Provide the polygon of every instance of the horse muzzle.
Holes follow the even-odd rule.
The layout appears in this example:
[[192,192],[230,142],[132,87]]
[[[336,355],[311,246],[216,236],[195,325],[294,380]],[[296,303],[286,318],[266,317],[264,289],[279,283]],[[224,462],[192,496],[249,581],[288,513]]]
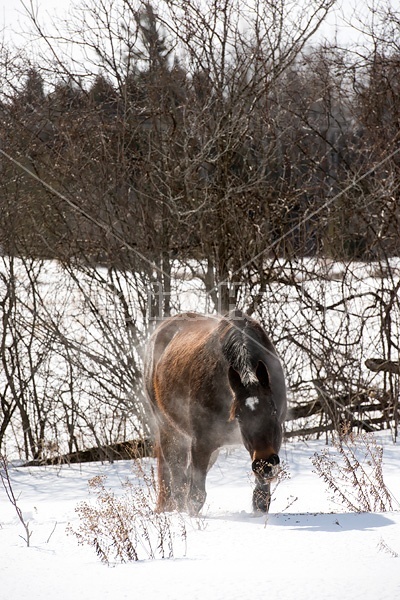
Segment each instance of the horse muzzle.
[[252,470],[260,482],[273,480],[278,475],[280,468],[280,460],[278,454],[273,454],[267,459],[260,458],[254,460],[252,464]]

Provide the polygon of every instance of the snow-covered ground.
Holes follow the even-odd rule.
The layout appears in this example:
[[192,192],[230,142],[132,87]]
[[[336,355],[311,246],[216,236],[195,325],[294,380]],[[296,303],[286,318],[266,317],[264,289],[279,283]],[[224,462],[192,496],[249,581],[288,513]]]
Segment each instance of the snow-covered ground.
[[207,477],[208,495],[202,516],[196,520],[185,517],[187,536],[185,544],[178,533],[174,543],[174,559],[145,560],[108,567],[101,563],[91,547],[78,545],[75,536],[65,534],[69,522],[75,530],[79,524],[75,509],[78,503],[88,499],[88,480],[99,474],[107,475],[107,486],[120,493],[122,480],[135,478],[131,463],[123,461],[112,465],[96,463],[59,467],[33,468],[10,468],[13,487],[20,506],[32,532],[31,548],[21,538],[25,533],[0,485],[0,600],[94,600],[150,599],[253,600],[312,600],[357,600],[395,600],[400,597],[400,447],[385,439],[384,448],[384,480],[394,498],[394,512],[353,514],[332,502],[323,483],[314,472],[310,457],[325,446],[323,441],[285,443],[280,454],[292,476],[277,485],[269,516],[254,516],[251,511],[252,481],[248,457],[243,447],[224,449]]

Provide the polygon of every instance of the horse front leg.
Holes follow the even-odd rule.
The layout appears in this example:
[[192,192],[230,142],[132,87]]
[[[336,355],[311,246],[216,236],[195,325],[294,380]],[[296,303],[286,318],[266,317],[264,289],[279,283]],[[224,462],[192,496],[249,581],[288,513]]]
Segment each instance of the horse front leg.
[[253,510],[267,513],[269,511],[271,500],[271,481],[276,477],[279,472],[279,468],[280,460],[278,454],[271,454],[268,459],[260,458],[253,460],[252,467],[256,480],[256,485],[253,492]]
[[271,501],[271,492],[270,483],[263,483],[257,482],[255,487],[253,491],[253,497],[252,499],[253,509],[255,512],[260,511],[264,513],[268,513]]

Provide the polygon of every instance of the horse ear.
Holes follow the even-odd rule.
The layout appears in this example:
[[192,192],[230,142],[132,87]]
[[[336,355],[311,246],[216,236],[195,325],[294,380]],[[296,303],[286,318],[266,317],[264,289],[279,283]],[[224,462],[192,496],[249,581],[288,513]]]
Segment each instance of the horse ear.
[[270,378],[268,370],[264,362],[260,361],[259,361],[256,368],[256,375],[259,382],[263,387],[269,387],[270,383]]
[[231,366],[229,366],[228,375],[229,383],[231,387],[234,391],[238,389],[239,387],[243,387],[242,381],[239,373]]

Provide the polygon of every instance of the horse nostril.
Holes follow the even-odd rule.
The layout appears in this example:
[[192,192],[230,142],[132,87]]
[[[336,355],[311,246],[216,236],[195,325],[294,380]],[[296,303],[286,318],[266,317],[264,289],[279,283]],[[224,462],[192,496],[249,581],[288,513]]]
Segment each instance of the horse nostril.
[[257,459],[253,461],[252,466],[252,470],[255,474],[260,476],[262,477],[266,475],[271,472],[271,469],[273,465],[268,461],[270,460],[262,459]]
[[255,459],[252,464],[252,470],[258,477],[265,478],[273,478],[274,467],[280,463],[279,455],[273,454],[267,459]]
[[271,466],[275,466],[279,464],[280,464],[280,460],[278,455],[277,454],[273,454],[267,461]]

